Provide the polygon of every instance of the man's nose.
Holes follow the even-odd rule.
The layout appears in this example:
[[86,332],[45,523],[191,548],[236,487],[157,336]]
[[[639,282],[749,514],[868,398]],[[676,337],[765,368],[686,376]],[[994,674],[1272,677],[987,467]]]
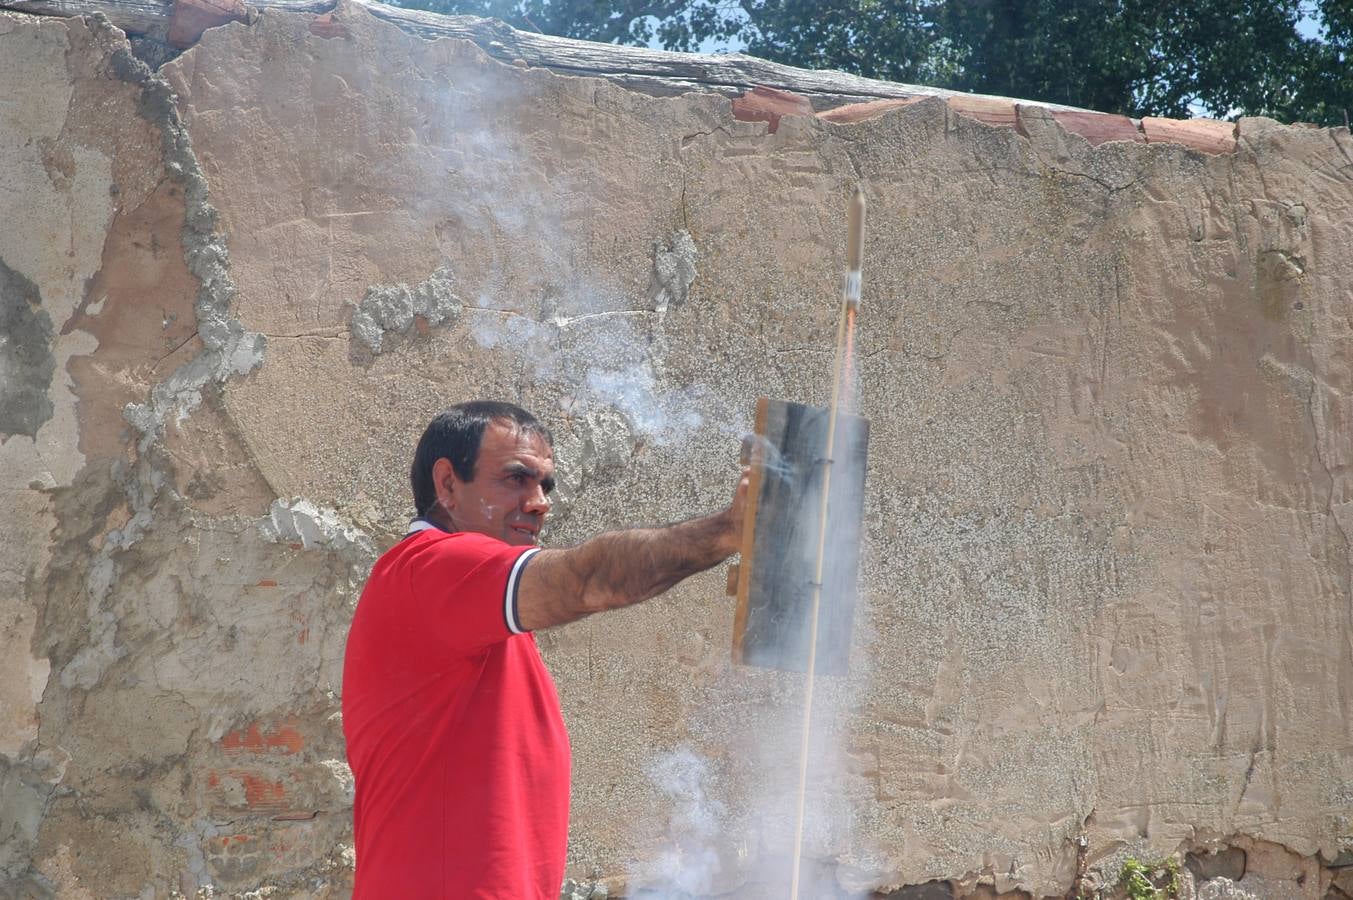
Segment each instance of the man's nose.
[[536,515],[545,515],[551,507],[552,502],[541,486],[537,484],[533,488],[524,501],[522,507],[523,512]]

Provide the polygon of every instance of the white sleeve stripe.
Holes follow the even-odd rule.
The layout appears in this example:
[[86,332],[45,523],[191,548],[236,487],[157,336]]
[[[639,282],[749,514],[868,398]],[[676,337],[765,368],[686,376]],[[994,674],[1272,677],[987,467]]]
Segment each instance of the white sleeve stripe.
[[537,547],[529,549],[518,557],[510,572],[505,591],[504,606],[505,621],[509,631],[514,634],[523,634],[527,632],[520,625],[517,613],[517,602],[520,576],[528,559],[542,549]]

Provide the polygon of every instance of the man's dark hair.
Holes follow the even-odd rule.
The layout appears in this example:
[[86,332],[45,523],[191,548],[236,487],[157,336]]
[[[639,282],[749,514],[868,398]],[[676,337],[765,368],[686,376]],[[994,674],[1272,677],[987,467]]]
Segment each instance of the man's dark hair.
[[552,448],[553,440],[550,431],[527,411],[513,404],[504,402],[479,400],[457,404],[437,415],[426,428],[416,448],[410,475],[416,511],[419,516],[426,515],[435,506],[437,497],[432,472],[435,462],[443,457],[449,460],[457,476],[464,482],[472,482],[484,432],[491,422],[505,422],[513,424],[525,432],[540,435]]

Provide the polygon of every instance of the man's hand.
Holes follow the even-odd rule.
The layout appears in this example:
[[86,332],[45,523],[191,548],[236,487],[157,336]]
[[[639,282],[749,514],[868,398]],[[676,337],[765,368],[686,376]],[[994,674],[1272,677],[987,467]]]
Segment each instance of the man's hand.
[[527,562],[522,572],[517,599],[517,617],[523,629],[536,630],[570,622],[601,611],[631,605],[658,595],[692,574],[711,568],[740,549],[751,471],[743,469],[729,507],[717,514],[653,529],[632,529],[599,535],[578,546],[560,550],[542,550]]

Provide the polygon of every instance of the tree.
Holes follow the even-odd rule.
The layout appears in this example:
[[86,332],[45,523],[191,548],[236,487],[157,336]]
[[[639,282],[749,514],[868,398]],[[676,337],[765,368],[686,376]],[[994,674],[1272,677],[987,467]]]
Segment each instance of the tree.
[[1251,113],[1277,113],[1289,107],[1296,69],[1298,0],[1193,0],[1185,4],[1163,0],[1109,3],[1086,0],[952,0],[943,4],[938,14],[946,32],[971,51],[954,85],[962,89],[1069,104],[1122,114],[1187,117],[1195,104],[1222,116],[1235,109]]
[[656,42],[668,49],[687,49],[691,40],[699,41],[720,32],[727,17],[718,4],[700,0],[535,0],[396,0],[393,5],[451,15],[469,15],[498,18],[518,29],[594,41],[645,46]]
[[[1064,104],[1126,114],[1186,117],[1202,110],[1214,116],[1265,115],[1341,126],[1353,102],[1353,0],[740,0],[399,0],[400,4],[440,12],[495,16],[519,28],[592,40],[693,50],[710,40],[733,40],[754,55],[806,68],[833,68],[869,77]],[[1303,36],[1303,23],[1319,22],[1317,35]]]
[[1323,0],[1319,5],[1322,36],[1317,39],[1308,39],[1304,51],[1307,67],[1298,84],[1296,98],[1293,104],[1296,115],[1304,120],[1327,125],[1348,125],[1353,108],[1353,0]]

